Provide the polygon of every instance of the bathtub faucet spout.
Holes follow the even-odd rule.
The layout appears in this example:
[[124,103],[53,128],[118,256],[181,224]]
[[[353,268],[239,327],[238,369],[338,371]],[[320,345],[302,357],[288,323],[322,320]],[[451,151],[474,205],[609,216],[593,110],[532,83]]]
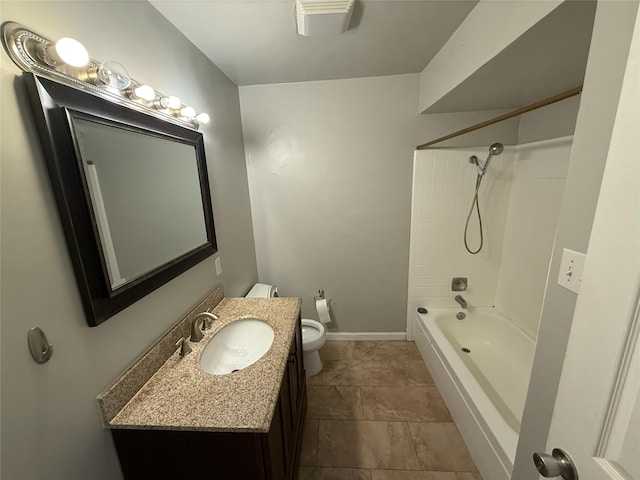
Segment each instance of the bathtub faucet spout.
[[456,295],[454,298],[455,301],[464,309],[468,308],[467,307],[467,303],[464,298],[460,295]]

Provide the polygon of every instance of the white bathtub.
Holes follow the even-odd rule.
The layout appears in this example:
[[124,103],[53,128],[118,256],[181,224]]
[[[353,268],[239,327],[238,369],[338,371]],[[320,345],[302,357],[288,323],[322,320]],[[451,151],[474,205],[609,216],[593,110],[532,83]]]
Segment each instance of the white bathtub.
[[416,314],[413,333],[416,344],[433,376],[484,480],[509,480],[512,471],[521,419],[529,381],[535,342],[506,319],[500,316],[491,308],[472,308],[465,311],[467,317],[463,320],[456,320],[456,309],[432,309],[426,314]]

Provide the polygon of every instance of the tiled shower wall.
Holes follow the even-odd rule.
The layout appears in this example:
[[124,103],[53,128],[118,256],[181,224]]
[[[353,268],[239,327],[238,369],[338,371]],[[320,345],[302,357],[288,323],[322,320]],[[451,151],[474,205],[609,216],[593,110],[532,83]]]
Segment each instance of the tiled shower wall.
[[549,266],[566,178],[573,136],[519,145],[516,149],[512,183],[495,300],[495,307],[532,338],[536,339]]
[[[464,226],[475,188],[476,168],[467,161],[472,154],[478,156],[482,162],[487,158],[488,146],[469,149],[449,149],[417,151],[414,157],[414,167],[409,277],[408,326],[412,325],[412,320],[416,307],[458,307],[453,299],[456,293],[451,291],[451,279],[456,276],[468,276],[469,286],[462,294],[471,306],[494,306],[531,337],[536,337],[550,258],[571,147],[572,136],[506,148],[502,155],[494,157],[480,188],[480,203],[485,241],[482,251],[474,256],[465,251],[463,240]],[[477,219],[474,211],[469,227],[469,245],[475,250],[479,242]]]
[[[481,185],[480,202],[484,233],[484,248],[475,256],[466,252],[463,241],[465,220],[470,208],[475,190],[476,167],[468,162],[470,155],[477,155],[483,163],[488,155],[488,145],[470,149],[449,149],[416,151],[414,158],[414,168],[409,279],[409,301],[408,312],[411,317],[418,306],[433,307],[455,307],[454,294],[451,290],[451,278],[461,276],[467,277],[469,282],[467,291],[462,293],[471,306],[493,306],[495,298],[513,166],[513,149],[507,147],[502,154],[493,158]],[[477,216],[473,214],[469,227],[469,246],[475,251],[479,243]]]

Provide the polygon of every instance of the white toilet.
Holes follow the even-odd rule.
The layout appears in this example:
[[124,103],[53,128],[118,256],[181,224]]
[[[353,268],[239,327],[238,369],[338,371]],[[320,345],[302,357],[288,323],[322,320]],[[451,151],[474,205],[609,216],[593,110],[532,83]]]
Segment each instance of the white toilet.
[[[303,352],[304,364],[307,376],[312,376],[318,374],[322,369],[322,363],[318,351],[324,344],[326,340],[326,330],[323,324],[315,320],[307,319],[301,319],[302,329]],[[271,285],[256,283],[245,297],[278,297],[277,288]]]
[[303,356],[305,369],[308,376],[312,376],[321,372],[322,368],[322,363],[319,354],[319,350],[324,344],[326,340],[326,330],[323,324],[317,321],[310,319],[302,319]]

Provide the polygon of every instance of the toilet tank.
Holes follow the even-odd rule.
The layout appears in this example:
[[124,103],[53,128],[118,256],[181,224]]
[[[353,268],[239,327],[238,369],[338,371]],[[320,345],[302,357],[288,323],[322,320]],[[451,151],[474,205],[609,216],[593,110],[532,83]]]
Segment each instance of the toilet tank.
[[273,285],[264,284],[260,283],[256,283],[247,294],[246,297],[261,297],[259,298],[278,297],[277,291],[277,287]]

